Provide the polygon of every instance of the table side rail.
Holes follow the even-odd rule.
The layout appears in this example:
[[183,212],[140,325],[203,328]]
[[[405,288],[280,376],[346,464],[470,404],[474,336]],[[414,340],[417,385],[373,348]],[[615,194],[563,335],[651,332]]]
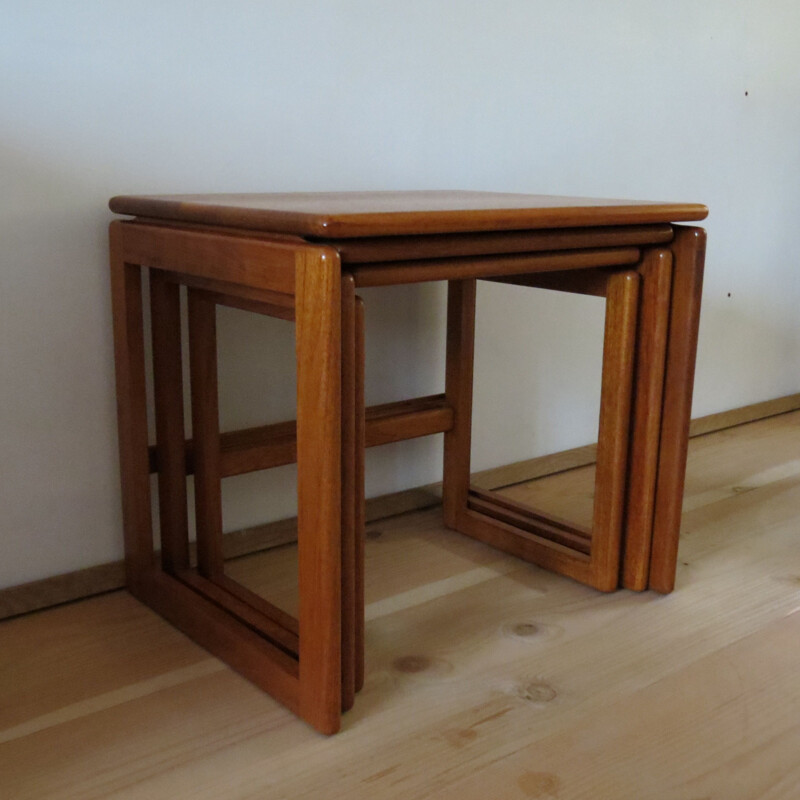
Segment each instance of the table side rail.
[[636,247],[616,247],[612,248],[574,250],[495,256],[478,256],[455,258],[446,258],[363,264],[350,266],[358,287],[393,285],[444,280],[460,280],[539,272],[634,265],[640,261],[640,250]]
[[673,237],[672,225],[667,224],[562,229],[558,230],[532,230],[455,234],[434,234],[411,236],[391,236],[354,239],[308,239],[315,242],[332,246],[338,250],[344,266],[368,263],[402,261],[421,259],[508,254],[545,251],[571,250],[631,246],[646,246],[669,243]]

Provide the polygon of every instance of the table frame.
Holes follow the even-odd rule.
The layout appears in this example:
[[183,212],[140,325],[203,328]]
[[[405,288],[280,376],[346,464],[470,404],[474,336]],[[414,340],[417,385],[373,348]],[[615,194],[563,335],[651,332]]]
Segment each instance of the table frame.
[[[635,225],[606,228],[311,242],[297,237],[156,220],[111,223],[111,268],[127,585],[133,594],[325,734],[335,732],[363,681],[363,448],[439,432],[446,433],[444,503],[446,524],[599,588],[673,589],[696,344],[705,237],[702,229],[667,225]],[[588,553],[532,532],[530,521],[513,529],[520,510],[470,491],[468,453],[470,421],[475,280],[479,278],[607,296],[598,487],[610,488],[608,501],[596,505],[593,543]],[[434,280],[450,280],[446,394],[363,409],[363,310],[357,288]],[[299,613],[297,622],[224,576],[222,568],[220,478],[288,463],[298,462]],[[218,424],[214,308],[219,303],[296,322],[298,421],[220,434]],[[142,284],[142,269],[150,274],[156,445],[148,442]],[[187,285],[193,440],[184,438],[179,286]],[[197,488],[198,562],[195,570],[189,562],[185,480],[193,472]],[[158,472],[162,553],[159,561],[154,554],[149,475]],[[484,513],[488,503],[494,506],[494,519]]]

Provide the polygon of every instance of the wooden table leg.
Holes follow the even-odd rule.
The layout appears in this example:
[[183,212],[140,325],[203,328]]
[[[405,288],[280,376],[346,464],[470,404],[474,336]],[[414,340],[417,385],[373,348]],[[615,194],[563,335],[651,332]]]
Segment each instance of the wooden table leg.
[[356,644],[355,628],[359,617],[363,619],[364,613],[363,607],[359,609],[356,603],[357,558],[356,545],[356,507],[359,501],[357,489],[356,446],[356,363],[358,359],[356,329],[356,301],[354,280],[352,274],[343,274],[341,302],[342,394],[341,408],[342,428],[341,452],[342,456],[342,468],[341,472],[342,490],[341,542],[342,556],[342,592],[341,596],[342,626],[342,712],[353,706],[355,694]]
[[630,456],[621,583],[624,588],[640,591],[647,589],[650,564],[650,553],[653,530],[653,517],[660,437],[666,346],[668,332],[672,271],[672,256],[668,249],[652,249],[645,252],[638,271],[642,278],[637,341]]
[[[154,452],[161,475],[165,538],[163,568],[154,561],[151,513],[141,271],[137,261],[150,240],[141,227],[116,221],[110,227],[111,267],[127,582],[131,592],[207,649],[281,701],[323,734],[339,730],[342,706],[342,575],[347,572],[346,594],[352,607],[363,568],[355,534],[363,524],[362,492],[364,423],[356,407],[363,407],[363,335],[358,330],[364,317],[350,284],[344,309],[339,255],[333,249],[281,242],[257,244],[267,273],[275,261],[279,277],[294,269],[295,294],[269,289],[254,297],[251,285],[234,290],[234,304],[257,310],[296,320],[299,608],[298,621],[224,577],[221,543],[221,461],[217,390],[215,302],[226,299],[225,284],[188,288],[193,434],[191,449],[197,489],[198,572],[187,568],[183,482],[188,465],[183,446],[178,289],[172,285],[184,265],[185,247],[155,259],[178,268],[178,273],[153,273],[152,301],[154,330],[158,443]],[[342,403],[347,407],[345,468],[350,486],[348,497],[351,542],[347,546],[347,568],[342,570]],[[356,615],[348,611],[348,692],[362,680],[354,657],[364,640]],[[197,235],[190,266],[207,257],[205,237]],[[346,391],[343,399],[342,313],[348,345]]]
[[649,583],[650,589],[667,594],[674,589],[684,484],[702,289],[706,237],[703,228],[674,226],[675,236],[672,244],[673,264],[673,281],[662,422]]
[[188,288],[189,349],[190,355],[192,426],[194,449],[195,498],[198,571],[205,578],[214,579],[224,575],[224,560],[222,550],[222,513],[217,369],[216,304],[201,291]]
[[625,501],[625,488],[628,465],[629,433],[637,320],[639,276],[631,272],[621,272],[612,276],[608,282],[600,414],[591,551],[593,587],[609,592],[618,587]]
[[476,280],[448,281],[446,360],[445,394],[447,403],[454,409],[454,421],[452,429],[445,433],[444,445],[443,494],[444,523],[449,527],[458,530],[460,516],[466,511],[469,494],[471,443],[473,379],[475,315],[476,301]]
[[360,691],[364,684],[365,672],[365,597],[364,593],[365,575],[365,463],[366,437],[365,396],[365,326],[364,303],[357,295],[355,308],[356,314],[355,409],[356,413],[355,436],[355,518],[354,522],[355,538],[355,598],[354,603],[356,611],[355,632],[355,692]]
[[364,546],[365,528],[364,505],[365,406],[364,401],[364,316],[363,301],[355,295],[355,284],[351,274],[344,274],[342,280],[342,557],[342,711],[352,707],[356,693],[363,687],[365,650],[364,633]]
[[[469,489],[469,447],[472,383],[472,346],[474,327],[474,300],[456,287],[451,290],[448,320],[447,400],[454,407],[455,419],[449,448],[446,437],[444,489],[445,519],[448,526],[505,551],[607,592],[618,588],[624,516],[634,356],[638,318],[640,274],[632,270],[594,272],[586,271],[572,275],[540,274],[499,278],[505,282],[606,296],[606,306],[598,452],[592,530],[573,525],[493,493]],[[461,498],[465,481],[467,485],[466,503]]]
[[340,726],[342,685],[341,670],[341,302],[341,282],[339,258],[335,251],[316,249],[301,252],[297,259],[296,299],[298,505],[299,617],[299,642],[300,711],[303,717],[323,733],[334,733]]
[[150,270],[151,318],[158,482],[159,516],[161,540],[161,559],[163,568],[172,574],[189,567],[189,552],[186,483],[186,469],[181,342],[180,285],[165,279],[161,270]]
[[137,596],[141,596],[143,580],[153,568],[153,548],[148,447],[144,343],[143,328],[141,267],[125,262],[123,250],[123,223],[116,221],[110,224],[110,258],[117,403],[126,577],[127,588]]

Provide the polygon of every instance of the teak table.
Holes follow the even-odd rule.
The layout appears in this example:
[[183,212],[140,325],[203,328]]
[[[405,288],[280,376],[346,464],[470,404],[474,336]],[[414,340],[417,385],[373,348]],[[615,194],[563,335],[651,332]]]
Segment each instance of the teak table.
[[[363,682],[363,448],[435,433],[445,433],[443,500],[445,523],[455,530],[606,592],[621,587],[669,592],[674,584],[699,314],[705,242],[703,229],[673,224],[705,218],[703,205],[472,192],[389,192],[115,197],[110,210],[135,219],[110,223],[111,265],[127,585],[133,594],[324,733],[333,733]],[[575,525],[469,484],[475,302],[477,278],[605,297],[606,311],[594,513],[591,528]],[[439,280],[449,281],[445,393],[365,409],[363,394],[364,312],[357,288]],[[298,620],[225,576],[222,552],[221,478],[295,462],[298,469]],[[297,366],[297,421],[220,434],[218,417],[215,306],[222,304],[295,322]],[[149,444],[141,269],[148,268],[156,442]],[[184,436],[180,286],[187,286],[192,439]],[[198,564],[189,561],[186,482],[194,474]],[[155,557],[149,479],[157,472],[161,549]]]

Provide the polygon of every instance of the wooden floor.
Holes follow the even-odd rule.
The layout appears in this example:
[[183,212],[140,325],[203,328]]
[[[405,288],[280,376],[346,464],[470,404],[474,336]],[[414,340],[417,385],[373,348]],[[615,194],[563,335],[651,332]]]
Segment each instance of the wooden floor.
[[[559,798],[685,800],[800,797],[800,411],[698,438],[692,441],[677,590],[669,597],[625,592],[603,595],[515,560],[443,529],[438,508],[370,524],[367,554],[368,681],[338,736],[321,737],[122,592],[0,623],[0,797],[4,800],[75,798],[219,799],[342,798]],[[584,468],[507,490],[519,499],[535,499],[562,513],[585,514],[591,506],[591,470]],[[229,571],[291,608],[292,548],[233,561]]]

